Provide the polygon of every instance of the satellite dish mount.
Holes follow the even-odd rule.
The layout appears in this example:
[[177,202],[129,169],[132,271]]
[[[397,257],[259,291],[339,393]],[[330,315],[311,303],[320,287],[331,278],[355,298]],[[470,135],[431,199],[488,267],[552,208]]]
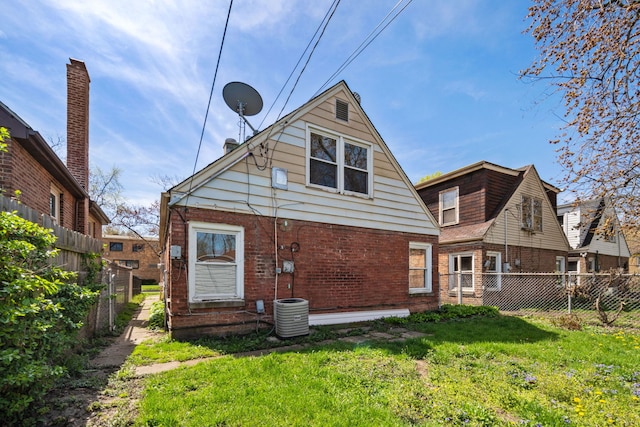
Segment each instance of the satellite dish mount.
[[238,113],[241,120],[239,125],[240,129],[239,141],[244,141],[244,124],[248,125],[255,135],[259,132],[249,122],[245,116],[252,116],[257,114],[262,110],[263,102],[259,93],[253,87],[241,82],[229,82],[223,89],[223,97],[228,107],[232,110]]

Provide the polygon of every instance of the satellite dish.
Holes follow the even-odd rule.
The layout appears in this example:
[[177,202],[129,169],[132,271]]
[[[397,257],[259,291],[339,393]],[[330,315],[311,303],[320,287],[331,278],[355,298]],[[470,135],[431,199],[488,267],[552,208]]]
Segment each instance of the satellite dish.
[[223,89],[223,98],[228,106],[242,116],[252,116],[257,114],[262,110],[263,102],[259,93],[253,87],[241,82],[230,82]]

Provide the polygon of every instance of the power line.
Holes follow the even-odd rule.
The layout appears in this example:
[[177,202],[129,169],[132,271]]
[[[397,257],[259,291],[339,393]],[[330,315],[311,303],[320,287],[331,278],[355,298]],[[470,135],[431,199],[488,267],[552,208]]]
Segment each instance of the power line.
[[[345,69],[383,32],[409,5],[414,0],[408,0],[406,4],[385,24],[385,22],[389,17],[400,5],[405,0],[399,0],[396,4],[369,34],[363,41],[351,54],[343,63],[325,82],[312,97],[317,96],[329,83],[332,80],[341,72]],[[384,26],[376,33],[374,32],[384,24]]]
[[223,48],[233,3],[233,0],[230,0],[230,2],[226,20],[218,56],[215,70],[212,83],[209,97],[206,111],[203,123],[197,152],[191,177],[188,191],[187,192],[187,202],[191,191],[194,177],[201,148],[207,121],[216,80],[221,58]]
[[[298,67],[321,29],[323,34],[328,24],[336,9],[341,0],[334,0],[334,1],[329,8],[306,47],[302,53],[296,64],[271,105],[268,110],[258,128],[261,128],[268,115],[271,111],[280,97]],[[322,34],[315,43],[316,47]],[[310,53],[307,63],[312,55]],[[274,122],[275,123],[280,118],[279,116]],[[288,98],[291,96],[292,90]],[[280,113],[281,115],[284,105]]]

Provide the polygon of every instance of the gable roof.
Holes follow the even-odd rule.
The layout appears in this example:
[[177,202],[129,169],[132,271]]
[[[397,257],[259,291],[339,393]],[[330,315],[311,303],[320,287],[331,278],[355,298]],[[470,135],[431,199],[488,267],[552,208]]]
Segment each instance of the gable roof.
[[[252,151],[270,139],[276,139],[276,145],[285,128],[318,107],[329,98],[338,94],[346,96],[350,105],[357,109],[357,113],[361,117],[368,132],[375,141],[376,146],[383,152],[421,209],[431,222],[432,226],[437,232],[439,226],[417,193],[413,185],[362,108],[359,102],[344,80],[336,84],[250,138],[232,151],[224,155],[180,183],[163,193],[161,207],[161,224],[165,224],[167,219],[166,215],[168,207],[178,204],[186,204],[190,195],[236,165],[243,160],[252,155]],[[275,146],[270,151],[276,151]],[[425,228],[430,227],[426,223]]]
[[[50,174],[68,191],[77,199],[90,199],[88,192],[79,183],[62,161],[40,134],[36,131],[6,105],[0,101],[0,125],[9,129],[10,133],[10,138],[22,145],[27,152]],[[109,218],[104,212],[99,205],[90,200],[90,212],[104,225],[110,222]]]
[[[416,184],[415,187],[418,190],[432,186],[482,169],[492,170],[501,173],[508,175],[517,176],[534,166],[533,165],[529,165],[514,169],[502,166],[483,160],[472,164],[471,164],[450,172],[438,176]],[[558,193],[562,190],[542,180],[541,181],[546,189]]]
[[[488,219],[483,222],[465,225],[448,226],[441,228],[440,243],[448,244],[478,241],[485,240],[500,218],[504,216],[507,207],[517,195],[528,176],[533,175],[536,182],[540,183],[540,195],[544,194],[546,201],[545,207],[553,211],[551,201],[549,197],[549,192],[557,193],[561,192],[558,188],[541,180],[534,165],[529,165],[514,169],[502,166],[486,161],[480,161],[464,167],[417,184],[416,190],[426,189],[481,170],[490,170],[514,177],[513,184],[504,192],[499,203],[492,212],[488,214]],[[558,233],[568,249],[569,247],[568,241],[558,223]],[[555,219],[555,211],[551,214]]]

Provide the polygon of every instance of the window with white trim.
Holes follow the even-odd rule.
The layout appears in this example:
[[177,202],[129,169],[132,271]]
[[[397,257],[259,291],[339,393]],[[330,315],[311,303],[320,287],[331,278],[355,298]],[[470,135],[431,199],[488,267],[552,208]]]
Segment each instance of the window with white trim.
[[449,273],[450,277],[449,286],[449,291],[457,290],[460,283],[462,284],[462,292],[472,292],[474,288],[474,270],[473,266],[474,264],[473,253],[469,252],[470,253],[449,254]]
[[189,302],[196,302],[239,299],[244,298],[244,231],[242,227],[223,224],[214,224],[199,222],[190,222],[189,227]]
[[61,207],[60,200],[62,195],[58,189],[52,184],[50,188],[49,203],[49,214],[56,224],[59,224],[61,219]]
[[487,251],[486,256],[484,263],[484,283],[485,289],[490,290],[501,290],[501,280],[502,278],[500,273],[502,272],[501,257],[501,252],[495,252]]
[[327,189],[332,189],[339,193],[372,197],[373,169],[373,148],[371,144],[328,131],[307,126],[307,183],[311,186],[318,186]]
[[521,216],[521,227],[526,230],[533,231],[542,232],[542,200],[538,198],[524,195],[522,195]]
[[565,284],[565,275],[566,267],[565,269],[566,261],[566,260],[564,256],[556,256],[556,263],[555,272],[558,273],[557,280],[556,278],[556,283],[557,287],[563,287]]
[[439,193],[439,219],[441,226],[457,224],[459,221],[459,211],[458,207],[459,203],[459,189],[457,187],[451,189],[445,190]]
[[427,243],[411,242],[409,245],[409,292],[411,293],[432,292],[432,245]]

